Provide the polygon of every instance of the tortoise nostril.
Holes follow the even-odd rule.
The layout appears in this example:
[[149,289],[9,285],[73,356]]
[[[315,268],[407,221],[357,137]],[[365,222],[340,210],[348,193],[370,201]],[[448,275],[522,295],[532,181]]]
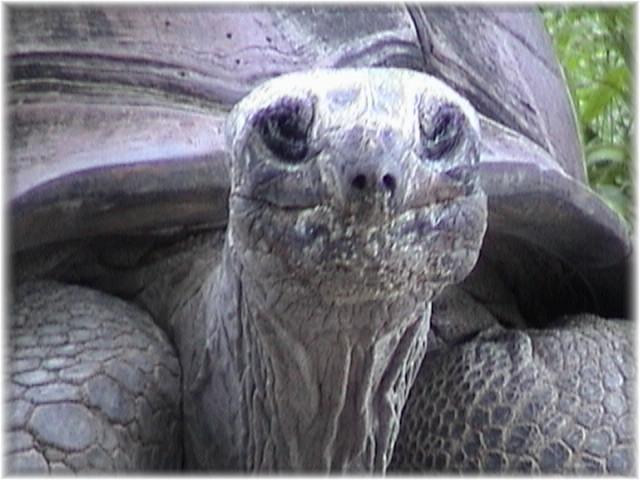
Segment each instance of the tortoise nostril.
[[390,174],[385,174],[382,178],[382,182],[385,188],[392,193],[395,191],[396,187],[396,180],[394,176]]
[[397,181],[394,175],[388,174],[383,175],[378,185],[377,182],[369,183],[369,180],[365,174],[359,173],[352,178],[351,183],[351,187],[356,190],[363,191],[368,189],[377,187],[392,194],[395,192],[397,185]]
[[362,190],[366,188],[367,184],[366,176],[362,174],[358,174],[353,178],[351,183],[354,188],[358,190]]

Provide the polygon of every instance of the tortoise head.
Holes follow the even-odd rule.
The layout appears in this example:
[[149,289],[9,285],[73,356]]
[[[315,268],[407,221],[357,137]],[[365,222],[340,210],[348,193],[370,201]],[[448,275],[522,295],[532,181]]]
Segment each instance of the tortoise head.
[[232,156],[229,231],[229,243],[245,269],[276,283],[285,278],[295,280],[299,288],[308,289],[335,303],[351,303],[415,293],[429,299],[446,285],[463,279],[475,265],[486,226],[486,197],[478,182],[479,129],[476,115],[470,104],[441,82],[425,74],[399,69],[316,70],[288,75],[269,81],[246,97],[232,111],[227,122],[227,143]]

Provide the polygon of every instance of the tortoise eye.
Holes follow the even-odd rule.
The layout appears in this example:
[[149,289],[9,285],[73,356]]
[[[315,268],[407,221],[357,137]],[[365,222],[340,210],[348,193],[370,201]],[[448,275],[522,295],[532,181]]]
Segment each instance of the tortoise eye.
[[309,147],[308,142],[308,134],[313,118],[313,104],[300,99],[290,98],[283,99],[259,112],[256,118],[256,126],[265,144],[281,161],[291,164],[298,164],[306,160]]
[[464,115],[457,107],[450,103],[446,103],[438,107],[433,114],[429,115],[421,114],[420,123],[422,149],[425,156],[432,160],[439,160],[454,149],[459,143],[462,137],[465,120]]

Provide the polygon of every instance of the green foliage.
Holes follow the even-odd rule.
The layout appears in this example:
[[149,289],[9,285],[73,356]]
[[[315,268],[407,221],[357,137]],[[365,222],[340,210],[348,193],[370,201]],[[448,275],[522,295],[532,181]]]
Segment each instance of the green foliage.
[[633,204],[632,153],[633,111],[631,90],[633,61],[633,5],[614,7],[584,7],[542,8],[546,26],[553,39],[558,58],[562,66],[575,107],[584,147],[589,182],[594,190],[631,225],[634,220]]

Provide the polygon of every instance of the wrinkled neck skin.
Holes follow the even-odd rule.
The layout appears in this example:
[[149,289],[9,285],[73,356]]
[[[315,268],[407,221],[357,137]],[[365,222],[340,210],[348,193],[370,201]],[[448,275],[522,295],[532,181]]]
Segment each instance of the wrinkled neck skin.
[[[211,286],[209,306],[205,360],[207,375],[186,375],[194,380],[185,387],[185,415],[200,423],[187,438],[186,450],[194,457],[186,462],[216,468],[258,471],[384,471],[390,460],[405,400],[425,353],[431,306],[427,300],[404,296],[385,301],[371,301],[358,304],[337,305],[309,291],[297,291],[285,281],[275,285],[244,268],[227,240],[223,261]],[[217,464],[216,456],[228,460]]]

